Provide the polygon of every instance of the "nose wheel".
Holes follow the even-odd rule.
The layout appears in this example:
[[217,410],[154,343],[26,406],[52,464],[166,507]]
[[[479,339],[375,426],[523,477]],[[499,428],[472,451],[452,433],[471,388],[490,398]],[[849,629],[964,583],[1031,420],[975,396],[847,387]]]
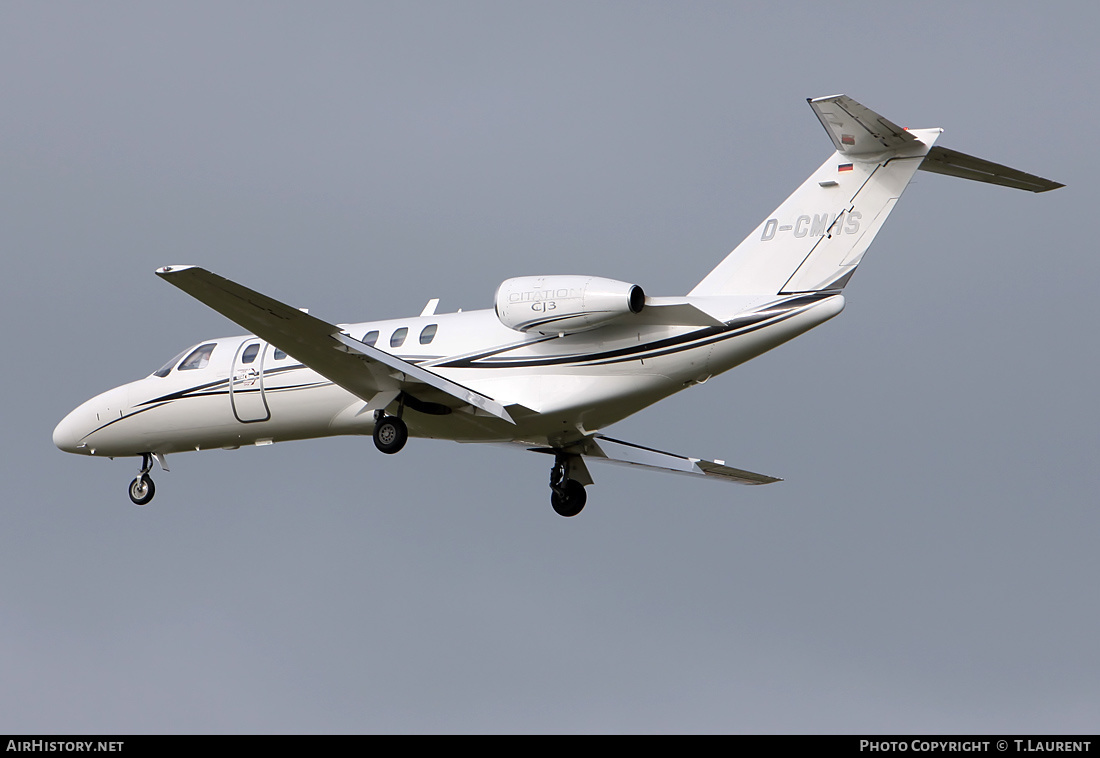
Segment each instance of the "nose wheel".
[[152,466],[153,456],[147,453],[142,455],[142,468],[137,477],[129,484],[129,496],[134,505],[144,506],[154,498],[155,488],[153,481],[149,475]]
[[142,474],[136,478],[130,483],[129,490],[129,497],[135,505],[142,506],[151,501],[155,493],[155,488],[153,480],[146,474]]

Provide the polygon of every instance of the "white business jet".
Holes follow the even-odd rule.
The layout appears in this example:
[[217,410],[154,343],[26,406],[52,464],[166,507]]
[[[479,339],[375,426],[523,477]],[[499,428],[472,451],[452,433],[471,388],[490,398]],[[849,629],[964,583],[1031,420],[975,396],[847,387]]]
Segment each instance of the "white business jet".
[[100,394],[69,413],[54,429],[53,442],[65,452],[108,457],[141,456],[142,467],[128,490],[133,503],[144,505],[153,498],[152,460],[167,471],[166,454],[348,434],[371,434],[381,453],[397,454],[411,437],[517,444],[554,457],[550,481],[552,508],[562,516],[575,516],[585,507],[590,460],[621,463],[748,484],[765,484],[780,480],[713,461],[672,454],[605,436],[603,429],[678,391],[704,382],[807,331],[842,312],[842,291],[917,169],[1038,192],[1064,185],[934,145],[942,129],[906,130],[847,97],[840,95],[808,100],[836,151],[685,297],[649,297],[636,285],[592,276],[553,275],[512,278],[499,285],[493,310],[439,314],[432,299],[418,317],[356,324],[332,324],[198,267],[173,265],[158,269],[157,275],[229,318],[250,335],[205,340],[187,349],[147,377]]

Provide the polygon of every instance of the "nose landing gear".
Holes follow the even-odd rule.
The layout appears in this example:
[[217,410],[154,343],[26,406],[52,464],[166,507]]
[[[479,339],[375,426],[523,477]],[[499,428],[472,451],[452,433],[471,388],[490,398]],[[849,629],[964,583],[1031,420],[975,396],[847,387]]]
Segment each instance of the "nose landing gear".
[[149,475],[152,466],[153,456],[145,452],[142,456],[142,467],[138,476],[129,484],[129,496],[134,505],[143,506],[151,501],[155,493],[155,486]]

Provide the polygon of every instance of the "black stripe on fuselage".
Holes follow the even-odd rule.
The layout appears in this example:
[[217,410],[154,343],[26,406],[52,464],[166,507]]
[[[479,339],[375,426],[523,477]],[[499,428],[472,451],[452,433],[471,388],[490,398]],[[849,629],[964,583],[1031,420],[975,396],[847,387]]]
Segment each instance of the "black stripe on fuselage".
[[150,405],[146,407],[110,421],[93,430],[80,439],[81,441],[101,430],[114,424],[149,410],[151,410],[166,404],[168,404],[163,402],[155,405]]
[[[135,411],[112,420],[89,432],[83,439],[107,427],[145,412],[168,404],[174,401],[191,398],[225,396],[230,394],[227,380],[219,380],[166,395],[140,403]],[[326,380],[318,382],[305,383],[283,387],[267,388],[263,390],[265,394],[312,388],[330,385],[334,383]],[[282,367],[269,373],[283,373],[298,369],[306,368],[302,363],[295,366]],[[237,393],[246,393],[260,392],[259,388],[245,390],[233,390]],[[225,389],[214,389],[223,386]]]
[[552,356],[543,358],[515,358],[501,357],[503,353],[522,348],[528,345],[514,345],[435,364],[432,368],[520,368],[558,366],[592,366],[664,356],[742,335],[787,319],[801,312],[836,293],[816,293],[809,295],[802,295],[774,303],[749,315],[738,317],[720,326],[706,327],[680,335],[628,347],[594,353]]
[[[165,402],[195,396],[209,396],[223,394],[228,394],[229,390],[230,379],[221,379],[216,381],[198,385],[185,389],[176,391],[141,403],[140,405],[146,405]],[[267,370],[262,374],[265,378],[299,369],[306,368],[302,363],[290,366],[280,367],[276,369]],[[285,389],[296,389],[326,383],[322,382],[283,388],[264,388],[265,393]]]

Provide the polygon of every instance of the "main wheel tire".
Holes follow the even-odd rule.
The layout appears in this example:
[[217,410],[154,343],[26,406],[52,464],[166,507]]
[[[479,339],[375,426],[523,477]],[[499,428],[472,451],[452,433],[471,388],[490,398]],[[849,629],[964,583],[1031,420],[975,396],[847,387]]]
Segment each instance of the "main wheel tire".
[[564,517],[572,517],[578,515],[583,509],[586,503],[586,490],[578,481],[569,479],[563,485],[564,492],[560,494],[556,490],[552,492],[551,499],[552,506],[556,513]]
[[397,416],[385,416],[376,423],[373,435],[375,444],[379,451],[386,454],[394,454],[400,451],[406,443],[408,438],[408,432],[407,425]]
[[147,474],[142,474],[131,482],[129,488],[129,497],[135,505],[142,506],[151,501],[155,493],[155,487],[151,478]]

